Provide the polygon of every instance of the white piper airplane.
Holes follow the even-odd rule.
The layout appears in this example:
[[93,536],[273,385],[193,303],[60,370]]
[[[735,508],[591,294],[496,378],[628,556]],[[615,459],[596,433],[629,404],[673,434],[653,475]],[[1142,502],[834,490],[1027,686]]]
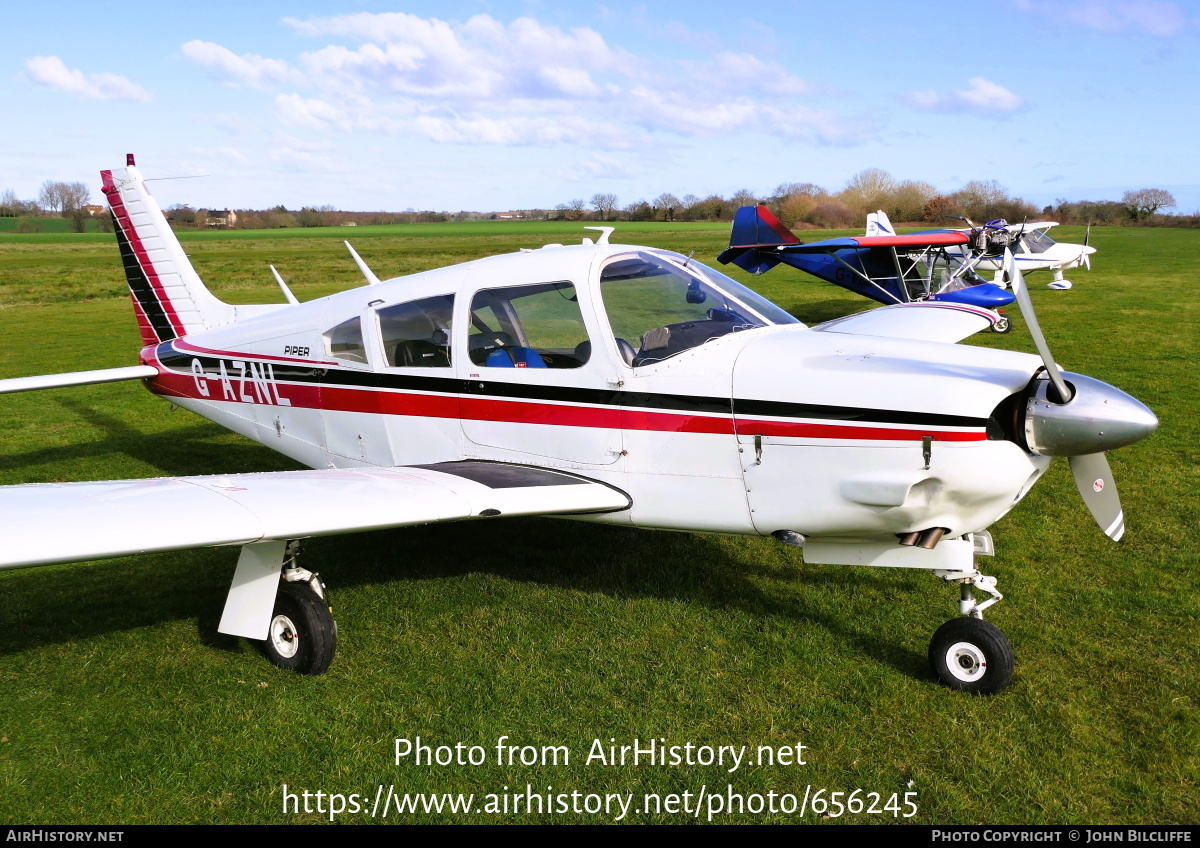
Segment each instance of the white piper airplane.
[[[151,392],[296,459],[314,470],[0,487],[5,540],[0,566],[13,568],[203,546],[238,545],[241,551],[219,630],[258,641],[272,663],[304,673],[321,673],[333,659],[337,633],[321,579],[298,564],[296,541],[306,537],[444,521],[538,514],[650,528],[765,536],[802,547],[806,562],[918,568],[961,586],[960,615],[936,630],[930,649],[931,667],[946,686],[975,693],[997,693],[1010,681],[1014,659],[1007,638],[981,614],[1001,598],[995,579],[980,572],[975,555],[993,553],[988,527],[1013,508],[1058,456],[1069,456],[1081,493],[1105,533],[1118,540],[1125,526],[1104,451],[1138,441],[1158,426],[1152,411],[1119,390],[1087,377],[1059,372],[1043,342],[1017,267],[1013,281],[1041,356],[952,344],[995,319],[989,311],[950,303],[888,306],[811,328],[720,273],[673,252],[609,243],[610,228],[577,246],[550,245],[381,282],[351,249],[369,285],[301,304],[280,279],[288,304],[226,305],[204,288],[129,156],[126,169],[102,173],[144,345],[140,366],[0,381],[0,392],[140,379]],[[66,519],[76,528],[72,534],[46,532]]]
[[[1057,242],[1047,234],[1050,229],[1060,225],[1056,222],[1030,222],[1013,225],[1001,220],[976,227],[969,219],[960,219],[970,224],[970,228],[955,230],[973,236],[1001,236],[1001,241],[1008,246],[1018,267],[1025,273],[1041,270],[1053,271],[1053,280],[1047,284],[1049,288],[1063,290],[1071,288],[1072,283],[1064,278],[1064,271],[1080,267],[1091,269],[1090,257],[1097,250],[1090,246],[1090,224],[1083,244]],[[971,259],[973,270],[987,269],[995,272],[993,282],[1001,285],[1005,279],[1003,252],[996,250],[988,250],[986,244],[972,244],[948,247],[946,252],[964,259]],[[867,216],[866,236],[896,235],[887,214],[881,210]]]

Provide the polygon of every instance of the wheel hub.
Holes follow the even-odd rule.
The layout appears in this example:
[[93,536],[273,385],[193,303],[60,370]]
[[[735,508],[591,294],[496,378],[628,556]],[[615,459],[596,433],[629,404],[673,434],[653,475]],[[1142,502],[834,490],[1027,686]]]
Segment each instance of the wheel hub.
[[954,677],[964,682],[972,682],[978,680],[986,673],[987,667],[986,657],[978,647],[968,642],[956,642],[947,649],[947,668]]
[[296,629],[292,621],[286,615],[278,615],[271,621],[269,636],[272,646],[279,655],[285,658],[290,658],[296,655],[299,649],[299,644],[296,633]]

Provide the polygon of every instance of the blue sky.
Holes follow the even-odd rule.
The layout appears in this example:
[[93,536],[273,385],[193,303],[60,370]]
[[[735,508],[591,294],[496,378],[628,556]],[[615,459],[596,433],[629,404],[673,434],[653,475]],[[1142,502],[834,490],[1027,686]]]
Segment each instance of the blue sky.
[[0,187],[31,199],[45,179],[98,183],[98,170],[120,166],[131,150],[146,177],[193,177],[153,183],[159,202],[241,208],[330,204],[342,209],[498,209],[544,207],[609,191],[624,205],[661,194],[768,193],[782,182],[813,182],[836,192],[858,171],[875,167],[952,192],[971,179],[993,180],[1040,206],[1056,199],[1118,199],[1126,189],[1167,188],[1184,214],[1200,210],[1200,182],[1195,153],[1200,108],[1200,3],[1167,0],[993,0],[989,3],[927,2],[682,2],[569,4],[545,2],[344,2],[68,3],[47,7],[4,2],[6,45],[0,65],[0,97],[8,129],[0,149]]

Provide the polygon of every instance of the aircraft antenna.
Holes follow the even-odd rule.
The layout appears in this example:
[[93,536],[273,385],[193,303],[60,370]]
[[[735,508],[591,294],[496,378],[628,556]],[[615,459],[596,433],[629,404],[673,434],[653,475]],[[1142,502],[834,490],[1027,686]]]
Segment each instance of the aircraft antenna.
[[348,240],[344,243],[366,279],[369,285],[377,285],[382,281],[378,278],[350,244]]
[[609,245],[609,236],[615,231],[615,227],[597,226],[588,226],[583,229],[600,231],[602,234],[598,239],[596,243],[600,245]]
[[299,305],[299,301],[291,291],[280,274],[273,265],[268,265],[289,304],[294,305]]

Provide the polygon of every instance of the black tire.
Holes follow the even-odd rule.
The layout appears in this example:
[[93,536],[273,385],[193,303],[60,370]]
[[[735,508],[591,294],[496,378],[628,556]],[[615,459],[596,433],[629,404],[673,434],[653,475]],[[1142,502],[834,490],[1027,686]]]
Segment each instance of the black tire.
[[317,675],[328,669],[336,652],[337,628],[330,606],[307,583],[293,582],[281,582],[276,600],[268,638],[258,643],[261,651],[271,663],[283,669],[309,675]]
[[993,333],[1004,334],[1011,333],[1012,327],[1011,319],[1006,316],[1001,316],[998,321],[993,324],[991,328]]
[[962,617],[945,622],[933,635],[929,650],[929,658],[932,669],[941,683],[952,689],[981,695],[997,694],[1007,687],[1013,677],[1014,657],[1011,645],[1000,629],[988,622],[976,618]]

